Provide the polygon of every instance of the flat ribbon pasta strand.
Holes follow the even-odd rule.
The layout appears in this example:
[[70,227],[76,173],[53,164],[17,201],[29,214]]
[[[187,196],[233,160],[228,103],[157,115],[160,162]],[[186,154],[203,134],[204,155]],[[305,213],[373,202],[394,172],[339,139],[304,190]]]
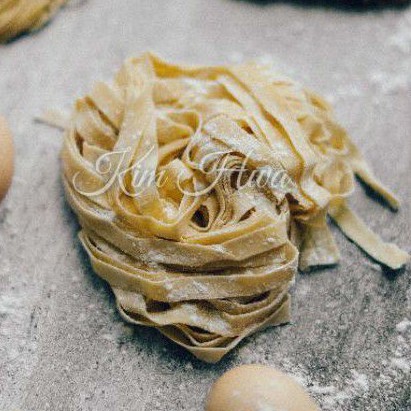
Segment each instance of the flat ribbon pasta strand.
[[[340,255],[327,224],[327,214],[331,215],[344,232],[380,263],[396,269],[407,262],[408,255],[392,245],[386,245],[350,212],[344,202],[354,189],[354,176],[356,172],[393,206],[398,205],[395,197],[378,182],[343,129],[335,123],[330,107],[320,97],[264,67],[248,64],[230,67],[187,67],[168,64],[152,54],[126,61],[112,83],[98,83],[88,95],[78,100],[69,121],[53,121],[66,127],[62,154],[64,186],[68,201],[78,217],[82,227],[80,238],[96,272],[111,285],[122,317],[131,323],[155,327],[166,336],[204,361],[217,362],[247,336],[263,328],[286,323],[290,317],[290,297],[288,292],[299,264],[301,269],[337,263]],[[273,172],[275,184],[261,184],[260,176],[268,177]]]
[[61,7],[69,0],[0,0],[0,42],[5,42],[23,33],[38,30],[50,20],[60,7]]
[[340,206],[336,208],[330,207],[330,215],[347,237],[354,241],[355,243],[376,260],[393,269],[400,269],[409,259],[409,255],[394,244],[383,242],[380,237],[373,233],[357,215],[344,203]]

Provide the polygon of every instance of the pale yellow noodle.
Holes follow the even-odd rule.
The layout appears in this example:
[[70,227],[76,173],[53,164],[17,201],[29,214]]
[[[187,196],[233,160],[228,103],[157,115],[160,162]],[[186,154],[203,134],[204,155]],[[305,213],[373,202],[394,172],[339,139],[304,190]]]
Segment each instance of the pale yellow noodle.
[[5,42],[23,33],[36,30],[40,28],[50,20],[55,13],[67,0],[0,0],[0,42]]
[[[346,198],[353,192],[355,172],[393,206],[399,205],[394,196],[378,182],[345,132],[334,120],[330,107],[319,97],[266,67],[250,64],[222,67],[187,67],[168,64],[150,53],[125,62],[112,84],[98,83],[89,95],[77,101],[72,117],[66,128],[63,153],[64,185],[68,199],[82,226],[80,237],[95,270],[113,289],[121,315],[130,322],[154,327],[204,361],[216,362],[248,335],[269,326],[286,323],[290,317],[290,298],[288,292],[299,264],[302,269],[337,263],[340,255],[326,221],[328,212],[343,231],[375,259],[395,269],[406,263],[408,255],[393,245],[386,245],[366,228],[348,208]],[[258,185],[255,177],[240,189],[232,178],[243,163],[248,173],[265,168],[286,175],[292,184],[285,190],[281,186]],[[128,169],[137,164],[144,170],[164,175],[163,184],[149,180],[140,193],[132,182],[134,174]],[[220,175],[217,165],[224,165],[225,171]],[[106,157],[105,169],[99,161]]]

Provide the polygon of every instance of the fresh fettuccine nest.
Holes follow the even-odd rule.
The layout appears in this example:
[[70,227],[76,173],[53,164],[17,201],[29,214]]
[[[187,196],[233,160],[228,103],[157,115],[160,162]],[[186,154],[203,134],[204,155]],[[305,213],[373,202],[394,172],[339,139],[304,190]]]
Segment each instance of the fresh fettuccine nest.
[[268,326],[286,323],[290,317],[290,299],[288,291],[298,267],[302,269],[337,263],[339,254],[326,220],[329,214],[347,235],[376,260],[394,269],[401,267],[409,256],[392,244],[384,243],[364,225],[347,206],[346,198],[352,193],[355,173],[396,209],[398,203],[394,196],[378,182],[345,131],[334,121],[331,109],[321,98],[268,68],[251,64],[223,67],[187,67],[167,64],[150,53],[125,62],[112,84],[98,83],[89,95],[77,101],[73,115],[66,131],[63,153],[64,181],[67,196],[82,225],[80,237],[96,272],[112,286],[121,315],[129,322],[154,327],[202,360],[216,362],[248,335]]
[[61,6],[69,0],[0,0],[0,42],[6,41],[15,37],[22,33],[37,30],[47,23]]

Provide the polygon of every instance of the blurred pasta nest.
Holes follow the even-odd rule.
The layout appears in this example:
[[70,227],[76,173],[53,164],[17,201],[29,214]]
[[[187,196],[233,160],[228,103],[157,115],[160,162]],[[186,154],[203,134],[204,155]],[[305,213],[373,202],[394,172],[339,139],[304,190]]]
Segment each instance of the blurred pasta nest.
[[378,182],[347,134],[334,120],[331,109],[323,99],[269,68],[252,63],[221,67],[190,67],[168,64],[151,53],[125,62],[112,84],[98,82],[88,95],[78,100],[66,131],[63,152],[64,184],[68,199],[82,226],[80,237],[96,272],[111,285],[121,314],[128,322],[154,327],[204,361],[216,362],[248,335],[266,327],[286,323],[290,317],[289,289],[298,268],[336,264],[339,253],[327,223],[327,215],[331,216],[343,231],[375,259],[392,268],[400,268],[409,256],[392,244],[387,244],[369,230],[346,204],[346,198],[352,193],[355,173],[395,208],[399,205],[394,196]]
[[69,0],[0,0],[0,43],[11,39],[25,32],[37,30],[43,26],[49,21],[59,8]]

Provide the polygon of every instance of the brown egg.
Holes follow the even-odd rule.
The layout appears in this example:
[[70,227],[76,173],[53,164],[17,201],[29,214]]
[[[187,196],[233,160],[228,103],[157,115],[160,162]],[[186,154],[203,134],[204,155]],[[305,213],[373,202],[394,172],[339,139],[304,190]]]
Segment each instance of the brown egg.
[[14,167],[14,150],[12,138],[11,133],[8,127],[6,120],[0,116],[0,202],[4,198],[10,186],[12,178]]
[[273,368],[261,365],[245,365],[233,369],[223,375],[213,386],[210,392],[207,400],[206,411],[319,411],[319,408],[306,392],[295,380],[283,373]]

